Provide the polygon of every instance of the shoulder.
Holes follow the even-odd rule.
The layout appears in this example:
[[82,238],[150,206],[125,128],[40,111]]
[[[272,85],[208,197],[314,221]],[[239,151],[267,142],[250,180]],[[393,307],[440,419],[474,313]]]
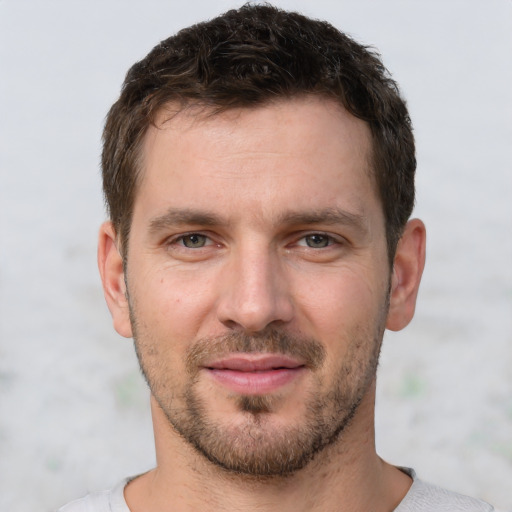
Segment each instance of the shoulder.
[[395,512],[493,512],[494,508],[486,502],[456,493],[422,481],[416,477],[414,471],[410,470],[405,470],[413,479],[413,483],[409,491],[400,504],[395,510]]
[[111,489],[89,494],[82,498],[73,501],[60,508],[57,512],[130,512],[124,499],[124,488],[128,480],[124,480]]
[[79,499],[73,501],[59,508],[57,512],[110,512],[109,499],[110,491],[103,491],[101,492],[93,493]]

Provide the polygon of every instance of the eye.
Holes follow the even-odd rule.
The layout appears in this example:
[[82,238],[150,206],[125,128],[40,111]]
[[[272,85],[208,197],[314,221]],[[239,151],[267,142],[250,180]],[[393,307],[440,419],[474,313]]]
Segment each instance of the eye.
[[[332,244],[332,238],[326,234],[314,233],[316,234],[307,235],[302,239],[307,246],[311,248],[324,248]],[[300,244],[303,245],[303,243]]]
[[208,242],[208,237],[204,235],[196,233],[191,233],[180,237],[177,241],[181,243],[184,247],[188,248],[193,249],[201,248],[206,246]]

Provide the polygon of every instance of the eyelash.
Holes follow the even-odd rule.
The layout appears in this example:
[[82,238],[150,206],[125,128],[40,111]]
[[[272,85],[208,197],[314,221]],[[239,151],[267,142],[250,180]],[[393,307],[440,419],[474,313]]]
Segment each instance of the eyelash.
[[[342,242],[338,239],[333,236],[323,232],[311,232],[304,235],[298,239],[297,245],[303,246],[307,246],[308,248],[315,249],[324,249],[333,245],[338,245]],[[312,239],[313,237],[317,237],[325,241],[326,245],[322,245],[318,247],[314,247],[308,243],[307,239]],[[305,244],[300,244],[298,243],[304,240]]]
[[[175,245],[180,244],[180,247],[186,249],[200,249],[214,244],[212,240],[208,235],[198,232],[191,232],[182,234],[169,240],[166,245]],[[185,244],[185,240],[189,239],[189,240],[193,237],[199,237],[204,239],[204,244],[198,247],[189,247]]]
[[[325,249],[334,245],[339,245],[343,243],[339,238],[324,232],[310,232],[302,234],[302,235],[292,244],[310,249]],[[200,249],[216,244],[209,235],[199,232],[188,232],[175,237],[167,241],[167,245],[179,245],[180,248],[194,250]],[[190,247],[186,245],[186,240],[193,237],[199,237],[203,239],[204,243],[197,247]],[[318,237],[325,241],[326,245],[315,247],[309,244],[307,240],[314,237]],[[299,243],[303,241],[305,243]]]

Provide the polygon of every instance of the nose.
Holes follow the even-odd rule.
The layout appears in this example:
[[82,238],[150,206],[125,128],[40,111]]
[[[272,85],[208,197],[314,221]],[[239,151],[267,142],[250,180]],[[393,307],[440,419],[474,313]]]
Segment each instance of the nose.
[[252,246],[234,251],[223,275],[218,302],[217,313],[219,321],[231,329],[240,329],[249,333],[255,333],[263,331],[267,327],[290,322],[293,316],[293,304],[290,292],[290,284],[278,255],[267,247]]

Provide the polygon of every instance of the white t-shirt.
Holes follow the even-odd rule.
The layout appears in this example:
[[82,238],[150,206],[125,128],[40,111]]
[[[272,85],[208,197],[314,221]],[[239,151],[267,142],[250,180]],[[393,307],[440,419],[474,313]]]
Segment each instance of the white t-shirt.
[[[413,478],[413,484],[404,498],[394,512],[491,512],[495,510],[492,506],[482,501],[455,493],[424,482],[418,479],[412,469],[406,468],[399,468]],[[130,479],[126,479],[110,490],[94,493],[72,502],[59,509],[57,512],[130,512],[124,497],[124,488]]]

